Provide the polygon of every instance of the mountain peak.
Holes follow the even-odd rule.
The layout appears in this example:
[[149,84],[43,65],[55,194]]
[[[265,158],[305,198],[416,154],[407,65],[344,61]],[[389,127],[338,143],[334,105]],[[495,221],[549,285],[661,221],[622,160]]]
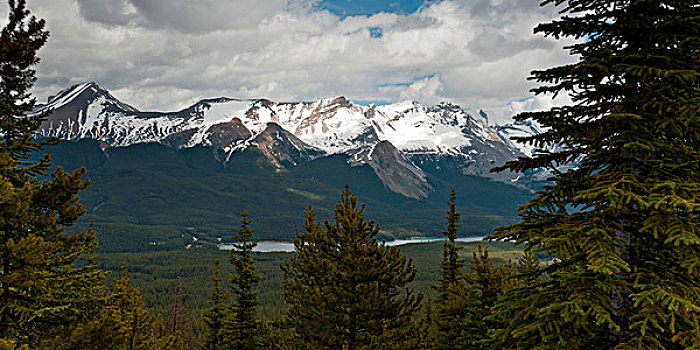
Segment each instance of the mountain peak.
[[40,110],[51,109],[56,110],[68,105],[75,104],[80,106],[88,104],[98,99],[103,99],[102,103],[106,105],[110,105],[125,112],[134,113],[138,113],[137,109],[127,104],[120,101],[106,90],[101,87],[95,82],[87,82],[89,83],[76,84],[66,89],[60,91],[55,95],[49,97],[46,104],[41,104],[36,106],[36,110]]
[[225,103],[235,101],[240,101],[239,99],[235,99],[226,97],[218,97],[216,98],[212,98],[202,99],[196,103],[197,105],[204,104],[221,103]]
[[264,130],[251,140],[271,162],[278,168],[292,167],[304,161],[312,160],[324,154],[324,152],[307,144],[288,131],[283,128],[277,123],[269,122]]
[[325,98],[321,99],[320,101],[322,105],[331,106],[346,107],[350,107],[354,105],[344,96],[335,96],[337,97]]

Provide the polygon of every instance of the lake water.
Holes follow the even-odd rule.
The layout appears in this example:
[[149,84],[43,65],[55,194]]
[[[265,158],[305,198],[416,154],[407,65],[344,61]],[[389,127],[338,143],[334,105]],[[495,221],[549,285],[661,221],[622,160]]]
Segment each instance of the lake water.
[[[292,242],[276,241],[258,241],[254,251],[257,252],[294,252],[294,246]],[[435,242],[446,241],[446,238],[414,238],[412,239],[403,239],[388,241],[385,242],[387,246],[399,246],[409,244],[431,243]],[[483,241],[483,237],[463,237],[455,239],[458,242],[479,242]],[[219,249],[224,250],[231,250],[234,246],[225,244],[219,246]]]

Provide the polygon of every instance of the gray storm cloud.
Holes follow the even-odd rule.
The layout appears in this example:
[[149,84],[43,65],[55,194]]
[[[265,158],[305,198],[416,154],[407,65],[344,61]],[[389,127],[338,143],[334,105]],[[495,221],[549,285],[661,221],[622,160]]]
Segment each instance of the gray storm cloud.
[[239,0],[127,0],[76,0],[82,17],[89,21],[114,26],[138,26],[156,29],[173,30],[185,33],[203,33],[220,30],[240,29],[256,25],[261,21],[271,17],[280,12],[289,10],[293,11],[308,10],[312,8],[315,2],[300,0],[269,0],[261,1]]

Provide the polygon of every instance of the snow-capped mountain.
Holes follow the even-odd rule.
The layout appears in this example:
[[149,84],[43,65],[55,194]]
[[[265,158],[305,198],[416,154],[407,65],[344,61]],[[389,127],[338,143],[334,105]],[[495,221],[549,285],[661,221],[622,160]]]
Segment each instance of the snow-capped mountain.
[[[533,136],[542,133],[543,129],[533,120],[526,120],[524,121],[517,121],[508,124],[495,126],[496,129],[502,134],[525,154],[531,157],[537,147],[534,145],[529,143],[525,144],[513,141],[513,138],[517,138]],[[556,150],[557,146],[551,146],[547,149],[551,151]]]
[[71,86],[50,98],[46,104],[37,106],[34,113],[51,112],[39,131],[41,137],[59,137],[70,140],[87,138],[99,140],[114,148],[148,142],[157,142],[175,148],[191,147],[199,145],[217,148],[229,154],[248,147],[257,147],[277,167],[288,167],[326,155],[347,154],[349,164],[371,166],[385,185],[394,191],[410,197],[421,197],[431,189],[424,174],[449,165],[464,174],[484,176],[508,182],[517,181],[517,175],[508,173],[491,174],[488,169],[520,156],[532,154],[532,147],[515,145],[508,137],[540,132],[535,126],[520,124],[496,127],[489,126],[486,113],[476,110],[470,110],[448,103],[427,107],[411,101],[382,106],[365,106],[355,105],[343,97],[328,98],[310,102],[275,102],[264,99],[245,100],[222,98],[202,100],[188,108],[177,112],[142,112],[120,101],[94,83]]

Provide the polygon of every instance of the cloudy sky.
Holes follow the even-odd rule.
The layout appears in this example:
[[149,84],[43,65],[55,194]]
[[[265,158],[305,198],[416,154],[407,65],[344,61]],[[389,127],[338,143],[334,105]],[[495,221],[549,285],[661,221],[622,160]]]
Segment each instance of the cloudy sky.
[[527,79],[529,71],[571,61],[559,42],[531,33],[537,23],[556,17],[557,10],[551,7],[541,8],[538,0],[449,0],[435,1],[413,0],[388,1],[352,0],[28,0],[28,7],[35,14],[47,20],[51,37],[42,52],[35,95],[42,101],[59,90],[76,83],[94,81],[109,90],[117,97],[141,110],[173,110],[183,108],[202,98],[224,96],[242,98],[267,98],[278,101],[305,100],[342,95],[359,103],[388,103],[411,99],[428,105],[444,101],[483,108],[499,121],[520,110],[546,107],[552,103],[548,97],[533,98],[528,90],[535,84]]

